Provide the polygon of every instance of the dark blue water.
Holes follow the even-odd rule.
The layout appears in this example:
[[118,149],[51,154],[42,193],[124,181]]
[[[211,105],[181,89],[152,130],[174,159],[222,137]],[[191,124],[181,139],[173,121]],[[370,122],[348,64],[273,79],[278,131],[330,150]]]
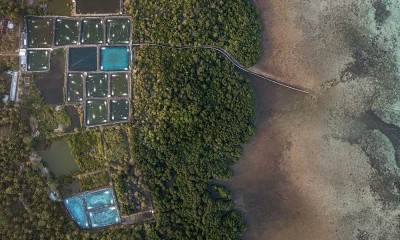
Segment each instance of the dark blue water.
[[68,69],[71,71],[96,71],[97,69],[97,48],[91,47],[87,47],[89,48],[70,48],[69,51],[68,61],[69,65]]

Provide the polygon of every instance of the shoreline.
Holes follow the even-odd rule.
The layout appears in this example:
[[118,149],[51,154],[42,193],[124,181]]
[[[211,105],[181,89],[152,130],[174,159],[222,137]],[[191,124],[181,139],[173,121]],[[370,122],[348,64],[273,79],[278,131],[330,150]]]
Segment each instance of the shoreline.
[[[396,221],[400,211],[400,206],[396,204],[387,209],[392,200],[383,198],[374,188],[375,181],[384,177],[371,166],[371,159],[360,143],[360,139],[371,127],[360,119],[368,109],[385,108],[387,102],[395,101],[390,97],[391,79],[384,74],[390,70],[380,70],[378,64],[363,69],[353,53],[366,52],[365,58],[374,63],[380,59],[374,48],[363,41],[363,35],[378,39],[376,45],[384,45],[371,27],[374,17],[364,12],[374,11],[373,3],[359,0],[322,1],[317,2],[266,0],[252,0],[260,12],[263,25],[262,58],[252,69],[261,72],[266,72],[283,82],[313,90],[314,96],[302,96],[276,88],[258,80],[249,80],[256,95],[256,132],[249,144],[245,145],[241,160],[233,167],[234,177],[226,183],[234,195],[235,207],[245,216],[247,228],[242,237],[249,240],[280,239],[316,240],[325,239],[364,239],[364,237],[394,239],[400,238]],[[388,186],[381,185],[382,191],[390,192]],[[386,91],[382,86],[389,86]]]

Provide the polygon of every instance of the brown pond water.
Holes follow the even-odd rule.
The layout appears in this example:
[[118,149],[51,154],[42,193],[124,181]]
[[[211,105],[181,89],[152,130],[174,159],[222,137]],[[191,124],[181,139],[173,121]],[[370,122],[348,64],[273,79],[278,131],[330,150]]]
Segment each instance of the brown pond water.
[[76,10],[77,14],[92,14],[113,13],[119,13],[120,9],[120,0],[95,0],[97,1],[89,0],[76,0]]
[[64,81],[65,63],[64,50],[58,50],[53,52],[51,58],[51,66],[49,71],[44,73],[40,73],[36,79],[36,83],[39,90],[42,94],[46,102],[50,104],[64,104],[64,94],[63,90],[64,86]]
[[65,175],[74,172],[78,170],[78,166],[74,157],[72,156],[71,151],[66,141],[57,141],[53,142],[48,150],[40,153],[40,155],[45,163],[47,163],[49,170],[56,176]]

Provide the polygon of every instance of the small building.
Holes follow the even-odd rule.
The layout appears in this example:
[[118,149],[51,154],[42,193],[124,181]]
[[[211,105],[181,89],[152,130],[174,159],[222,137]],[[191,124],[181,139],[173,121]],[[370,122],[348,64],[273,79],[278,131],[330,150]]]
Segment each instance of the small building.
[[7,28],[11,30],[14,28],[14,24],[10,21],[8,21]]
[[30,77],[23,77],[23,82],[25,87],[28,87],[30,84]]
[[4,102],[2,103],[7,103],[9,99],[9,95],[5,95],[2,100]]
[[18,101],[17,100],[17,91],[18,81],[18,77],[19,73],[17,72],[13,72],[12,77],[12,79],[10,91],[10,100],[14,102]]
[[54,192],[50,192],[49,194],[49,198],[53,201],[56,201],[57,200],[57,196]]

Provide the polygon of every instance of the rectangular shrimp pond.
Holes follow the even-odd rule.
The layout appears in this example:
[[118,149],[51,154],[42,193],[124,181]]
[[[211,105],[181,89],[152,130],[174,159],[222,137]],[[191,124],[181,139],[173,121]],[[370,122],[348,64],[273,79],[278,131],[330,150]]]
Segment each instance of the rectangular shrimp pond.
[[97,48],[95,47],[80,47],[74,48],[70,47],[68,53],[68,70],[71,71],[96,71],[97,69]]
[[103,20],[99,18],[97,19],[84,19],[82,25],[81,44],[99,44],[103,43],[104,37],[104,33]]
[[106,47],[101,47],[100,54],[100,69],[103,71],[125,71],[129,70],[130,55],[130,51],[128,47],[122,46],[108,46]]
[[68,198],[64,199],[64,203],[70,216],[73,220],[80,228],[85,229],[97,228],[104,227],[120,223],[121,221],[120,215],[114,193],[113,188],[109,187],[98,190],[81,193]]
[[28,48],[49,48],[53,45],[54,23],[53,25],[54,18],[49,17],[44,18],[40,17],[27,17],[26,20],[27,29],[28,33],[27,44]]
[[67,101],[70,102],[81,102],[83,99],[83,77],[85,76],[81,73],[69,73],[67,77],[67,82],[66,86],[67,90]]
[[95,2],[92,0],[76,0],[76,8],[75,10],[76,14],[107,14],[105,13],[112,14],[117,14],[122,12],[121,8],[122,4],[122,0],[96,0]]
[[27,58],[28,62],[27,69],[29,71],[47,71],[50,67],[50,51],[48,50],[28,50],[27,53]]
[[[25,18],[26,28],[23,33],[26,51],[26,71],[39,72],[51,71],[54,59],[50,55],[56,49],[63,51],[65,71],[59,72],[60,76],[65,76],[63,84],[64,88],[63,101],[67,103],[80,103],[84,112],[83,125],[87,127],[116,123],[129,121],[131,110],[131,65],[133,56],[132,49],[132,18],[128,16],[90,16],[63,17],[51,16],[37,17],[29,16]],[[112,6],[115,11],[119,12],[122,1],[107,0],[94,3],[95,7],[99,7],[103,5]],[[80,13],[84,13],[83,6],[93,6],[93,1],[88,0],[76,1]],[[103,11],[90,8],[93,13],[99,13]]]
[[120,18],[115,18],[113,19],[107,19],[106,22],[106,31],[107,43],[118,44],[125,44],[129,43],[130,37],[130,19]]

